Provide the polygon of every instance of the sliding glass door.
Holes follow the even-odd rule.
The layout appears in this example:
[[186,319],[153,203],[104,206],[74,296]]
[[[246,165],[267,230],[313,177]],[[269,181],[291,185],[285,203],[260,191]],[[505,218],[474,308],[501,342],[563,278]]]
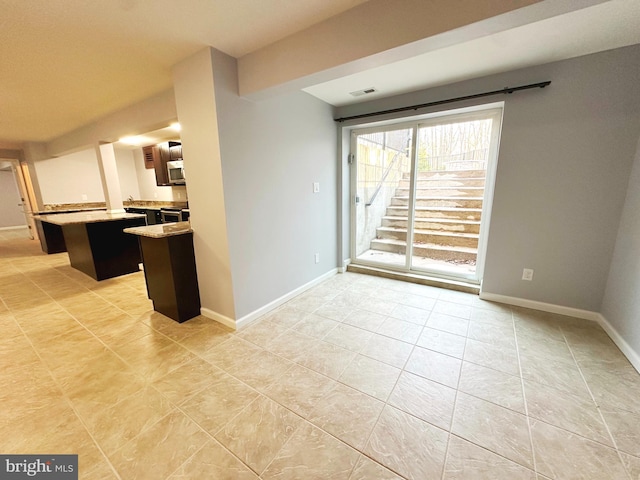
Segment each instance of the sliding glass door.
[[414,122],[353,130],[351,148],[353,156],[352,187],[353,194],[352,257],[353,262],[399,270],[479,281],[486,244],[485,240],[491,200],[500,129],[501,109],[494,108],[451,114],[430,116]]

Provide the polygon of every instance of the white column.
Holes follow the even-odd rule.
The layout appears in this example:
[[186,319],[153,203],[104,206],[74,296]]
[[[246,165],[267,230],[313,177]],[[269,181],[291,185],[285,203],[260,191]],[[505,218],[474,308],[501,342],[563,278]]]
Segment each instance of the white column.
[[119,213],[124,212],[121,191],[116,162],[113,144],[108,143],[106,144],[97,144],[95,148],[98,162],[106,205],[108,213]]

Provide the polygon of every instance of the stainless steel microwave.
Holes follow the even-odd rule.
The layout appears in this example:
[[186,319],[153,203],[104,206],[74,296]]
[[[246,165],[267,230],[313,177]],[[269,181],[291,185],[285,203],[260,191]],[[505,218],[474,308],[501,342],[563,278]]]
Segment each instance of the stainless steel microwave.
[[183,163],[182,159],[177,161],[171,161],[167,162],[167,168],[169,183],[172,184],[186,184],[186,182]]

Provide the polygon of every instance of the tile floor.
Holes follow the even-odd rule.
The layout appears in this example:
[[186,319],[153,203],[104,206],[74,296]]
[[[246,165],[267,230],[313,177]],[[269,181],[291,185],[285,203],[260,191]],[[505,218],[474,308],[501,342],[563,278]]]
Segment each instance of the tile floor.
[[78,453],[82,479],[330,479],[373,480],[396,479],[627,479],[640,479],[640,376],[597,325],[584,321],[481,301],[476,296],[355,274],[337,275],[239,332],[230,331],[201,316],[180,325],[150,310],[142,272],[98,283],[69,267],[67,254],[45,255],[19,232],[0,232],[0,403],[0,453]]

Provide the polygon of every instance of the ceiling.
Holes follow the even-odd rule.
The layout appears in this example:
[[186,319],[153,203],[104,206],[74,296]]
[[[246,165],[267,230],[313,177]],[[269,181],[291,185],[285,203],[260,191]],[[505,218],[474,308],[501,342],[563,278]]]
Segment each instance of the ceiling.
[[[578,10],[441,49],[306,88],[305,91],[335,106],[339,106],[446,84],[550,62],[640,43],[640,0],[616,0]],[[377,92],[355,97],[351,93],[374,87]]]
[[[0,26],[0,142],[47,141],[171,87],[171,66],[208,45],[237,58],[361,4],[364,0],[150,0],[113,0],[106,2],[88,2],[84,0],[3,0]],[[576,10],[566,14],[430,52],[405,60],[306,88],[307,92],[334,105],[341,105],[572,57],[640,42],[640,0],[613,0],[586,8],[580,8],[581,1],[568,0],[577,4]],[[349,92],[374,87],[378,92],[362,97],[352,97]]]

